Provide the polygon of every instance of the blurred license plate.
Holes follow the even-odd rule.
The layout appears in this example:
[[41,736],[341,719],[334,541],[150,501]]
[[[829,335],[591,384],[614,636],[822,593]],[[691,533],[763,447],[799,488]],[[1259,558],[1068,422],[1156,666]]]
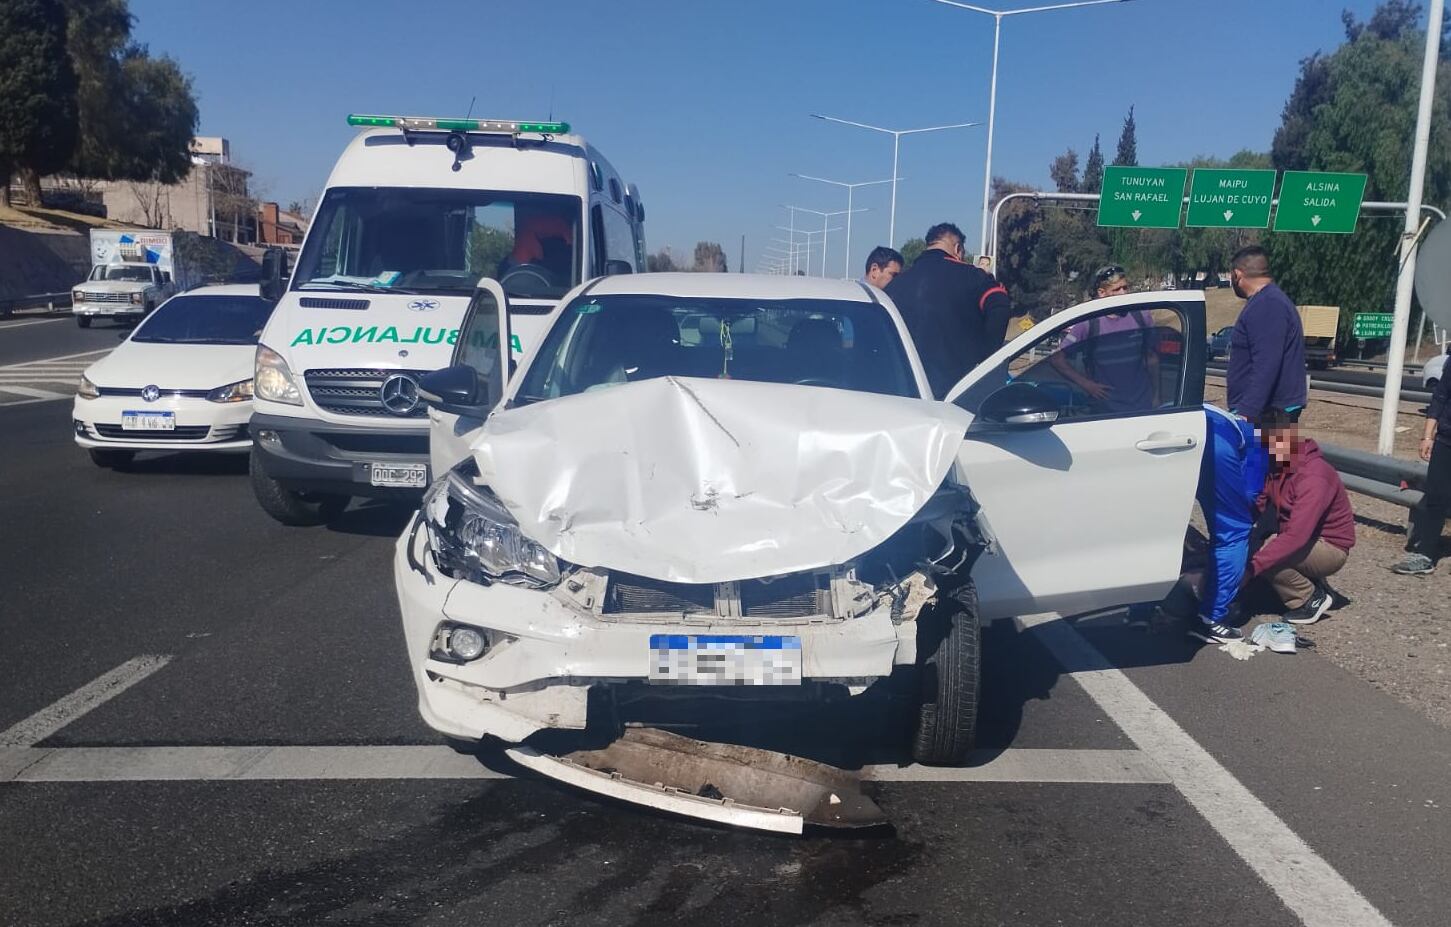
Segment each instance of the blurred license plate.
[[681,685],[799,685],[802,681],[802,653],[799,636],[728,636],[652,635],[650,639],[651,658],[649,680],[655,683]]
[[149,411],[122,411],[122,431],[133,431],[142,430],[149,431],[170,431],[175,430],[175,416],[174,412]]
[[369,466],[370,483],[374,486],[387,487],[422,488],[427,486],[427,468],[426,464],[406,465],[395,465],[376,463]]

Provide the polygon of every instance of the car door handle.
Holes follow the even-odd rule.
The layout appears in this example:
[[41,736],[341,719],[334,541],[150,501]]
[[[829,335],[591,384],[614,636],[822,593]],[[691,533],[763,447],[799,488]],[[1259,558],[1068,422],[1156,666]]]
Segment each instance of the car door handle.
[[1188,450],[1198,446],[1194,437],[1185,435],[1176,436],[1153,437],[1138,441],[1135,445],[1136,449],[1147,452]]

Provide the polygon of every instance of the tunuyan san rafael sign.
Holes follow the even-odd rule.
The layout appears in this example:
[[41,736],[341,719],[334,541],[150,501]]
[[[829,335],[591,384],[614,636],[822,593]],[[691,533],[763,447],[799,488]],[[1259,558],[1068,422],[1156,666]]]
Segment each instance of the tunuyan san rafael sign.
[[1274,227],[1275,231],[1349,234],[1353,232],[1358,218],[1367,178],[1365,174],[1292,171],[1286,171],[1283,175]]
[[1274,170],[1254,170],[1195,168],[1193,172],[1186,222],[1187,227],[1232,228],[1268,228],[1276,175]]
[[1160,228],[1178,228],[1187,173],[1186,168],[1159,168],[1108,166],[1105,172],[1099,207],[1097,225],[1107,227]]

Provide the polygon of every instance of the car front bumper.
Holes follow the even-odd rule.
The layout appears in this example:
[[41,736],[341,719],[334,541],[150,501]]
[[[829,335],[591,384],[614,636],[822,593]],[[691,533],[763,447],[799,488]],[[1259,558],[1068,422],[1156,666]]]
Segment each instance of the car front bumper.
[[[410,664],[419,695],[419,711],[431,728],[450,736],[472,740],[488,735],[516,743],[545,728],[582,729],[587,721],[587,693],[592,686],[648,682],[652,635],[783,634],[800,637],[803,685],[777,687],[783,699],[801,697],[817,682],[861,686],[891,674],[894,665],[914,663],[916,652],[916,622],[893,622],[887,604],[855,618],[823,622],[637,623],[602,619],[570,607],[550,592],[497,583],[488,587],[449,578],[438,572],[427,547],[426,534],[415,519],[395,546],[394,571]],[[494,644],[481,658],[462,665],[429,658],[437,626],[446,620],[487,630]]]
[[[424,491],[371,486],[370,469],[373,464],[402,465],[428,464],[428,430],[425,422],[422,427],[405,429],[341,425],[308,418],[257,413],[251,417],[251,430],[262,466],[268,476],[297,490],[386,497],[409,496],[415,498]],[[433,474],[429,473],[425,484],[431,481]]]
[[[73,429],[75,442],[83,448],[107,448],[131,450],[232,452],[245,452],[251,445],[248,424],[252,409],[252,402],[214,403],[202,398],[165,396],[149,404],[138,397],[102,396],[95,399],[76,398],[73,407]],[[122,431],[123,414],[128,411],[173,412],[176,428],[173,432]]]
[[102,316],[106,317],[127,316],[141,316],[145,310],[144,304],[122,303],[117,303],[77,303],[72,306],[72,314],[80,316]]

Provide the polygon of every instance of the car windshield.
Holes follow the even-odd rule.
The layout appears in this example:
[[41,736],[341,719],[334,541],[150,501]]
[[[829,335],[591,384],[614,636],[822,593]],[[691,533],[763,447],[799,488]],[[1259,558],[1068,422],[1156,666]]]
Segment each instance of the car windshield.
[[182,295],[167,301],[148,317],[130,339],[135,342],[154,343],[236,345],[256,345],[273,307],[272,303],[259,297],[242,295]]
[[327,191],[301,255],[292,286],[299,290],[370,290],[441,294],[469,294],[483,275],[497,278],[511,297],[558,299],[579,282],[582,243],[579,235],[580,199],[571,196],[453,189],[335,187]]
[[514,400],[519,405],[662,376],[697,377],[822,386],[900,396],[918,396],[904,346],[888,312],[876,303],[808,299],[776,300],[687,298],[653,295],[580,296],[559,315],[530,366]]
[[153,279],[150,267],[144,267],[116,265],[99,266],[94,269],[91,277],[91,281],[132,281],[149,282]]

